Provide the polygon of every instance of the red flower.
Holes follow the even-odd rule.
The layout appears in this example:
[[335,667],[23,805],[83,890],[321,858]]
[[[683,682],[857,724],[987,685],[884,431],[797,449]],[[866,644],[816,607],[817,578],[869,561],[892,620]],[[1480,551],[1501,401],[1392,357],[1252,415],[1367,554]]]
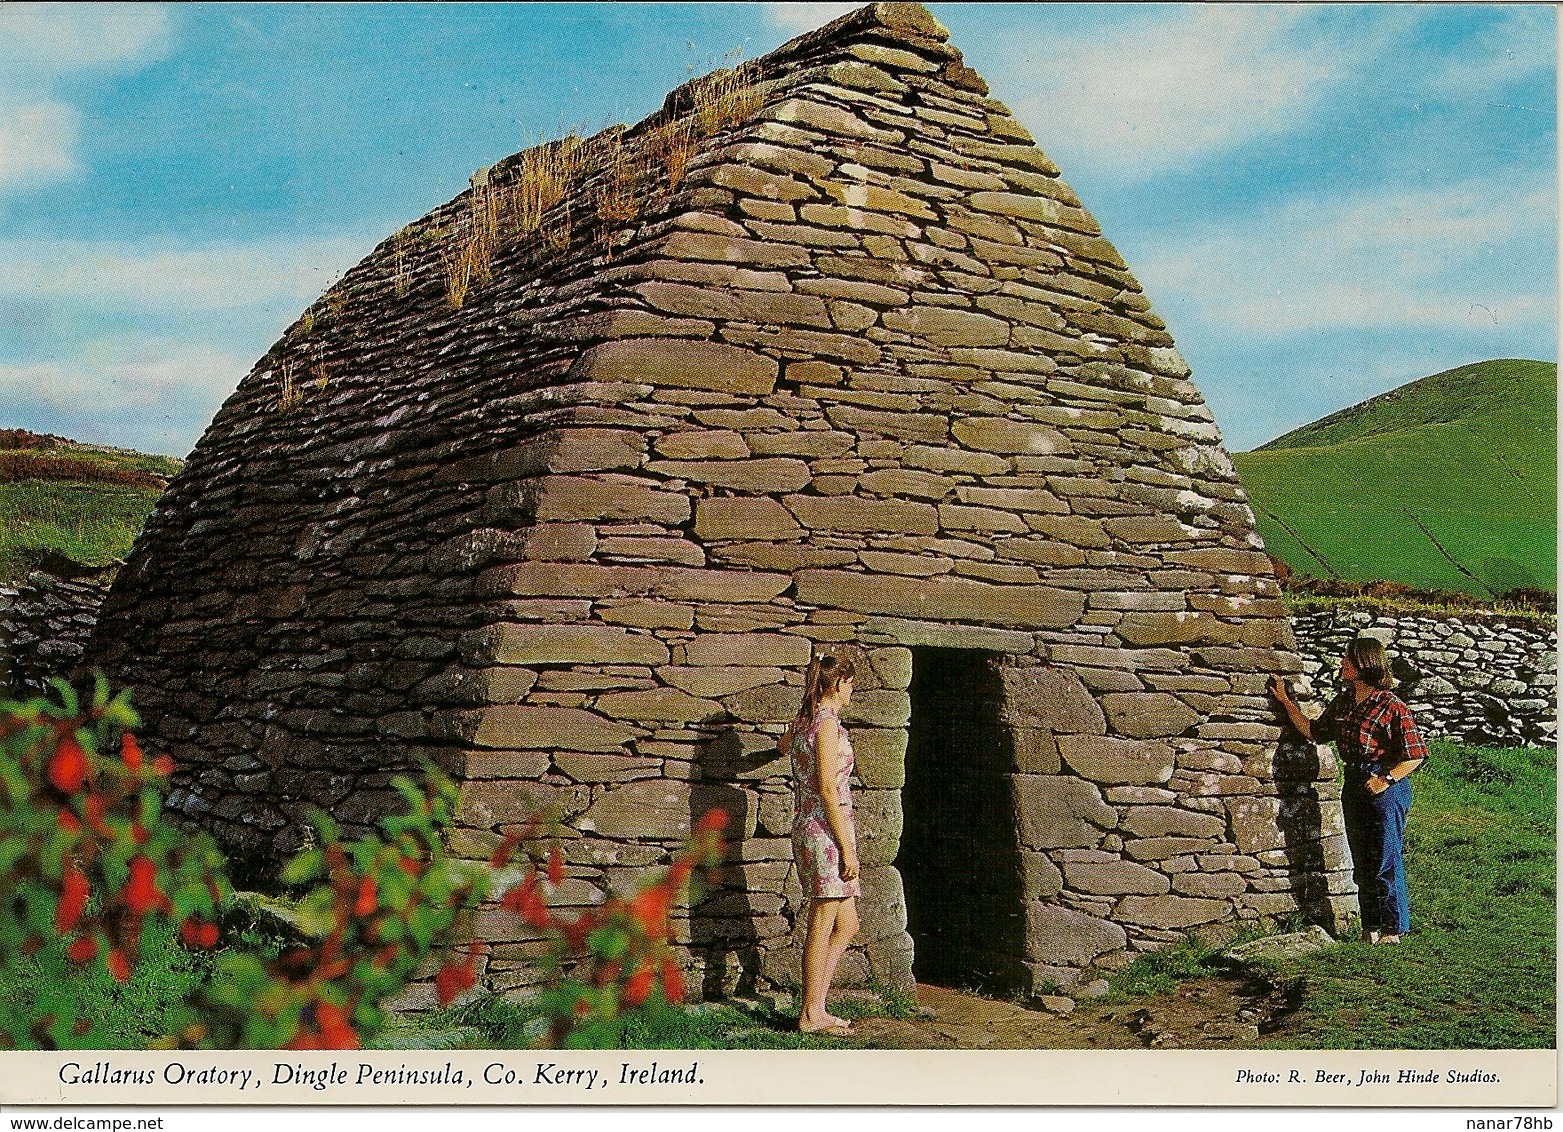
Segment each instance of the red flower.
[[579,951],[583,948],[586,938],[595,927],[595,922],[583,913],[571,922],[561,922],[560,926],[564,934],[567,945],[571,951]]
[[663,968],[663,979],[664,995],[669,1002],[679,1002],[683,1000],[686,992],[685,982],[681,968],[673,958],[664,959]]
[[372,876],[365,876],[360,883],[353,911],[355,916],[362,918],[372,915],[376,910],[378,905],[375,881]]
[[129,861],[129,878],[124,890],[125,903],[131,912],[137,915],[144,915],[159,904],[162,896],[156,885],[156,868],[152,861],[140,854]]
[[538,930],[542,930],[548,926],[550,918],[549,908],[539,893],[534,889],[524,894],[521,912],[522,918],[532,927]]
[[126,767],[133,771],[141,769],[143,759],[143,753],[134,735],[127,733],[122,737],[122,759]]
[[317,1050],[322,1048],[320,1038],[312,1032],[301,1030],[292,1040],[285,1044],[284,1048],[292,1050]]
[[540,930],[548,926],[549,920],[549,909],[537,890],[539,881],[538,875],[534,872],[528,874],[521,884],[507,892],[501,902],[502,906],[515,913],[531,926]]
[[204,922],[192,916],[186,919],[180,929],[181,939],[189,946],[193,948],[209,949],[216,946],[219,936],[219,931],[216,923]]
[[170,775],[174,772],[175,766],[173,759],[165,755],[154,758],[150,763],[151,768],[159,775],[165,777]]
[[330,1002],[320,1001],[315,1004],[315,1014],[319,1024],[321,1048],[338,1049],[357,1049],[362,1046],[357,1034],[340,1008]]
[[705,812],[697,821],[694,828],[697,833],[719,832],[726,828],[730,819],[726,810],[719,808],[713,808]]
[[111,975],[119,982],[123,983],[129,981],[131,974],[131,966],[125,954],[118,947],[109,951],[106,960],[107,967]]
[[553,846],[550,851],[548,866],[548,876],[550,883],[557,886],[563,882],[565,876],[563,856],[558,846]]
[[670,886],[664,883],[651,886],[637,894],[630,903],[631,912],[647,935],[660,939],[666,932],[666,923],[673,892]]
[[61,810],[57,816],[57,824],[60,830],[68,834],[77,834],[81,829],[81,824],[74,814],[67,810]]
[[471,961],[464,963],[447,962],[438,972],[435,980],[438,999],[441,1006],[447,1006],[461,994],[472,987],[475,982],[475,974]]
[[82,936],[73,941],[66,950],[67,957],[76,964],[84,964],[90,962],[97,954],[98,948],[96,940],[90,936]]
[[497,869],[505,867],[508,863],[522,840],[521,836],[513,832],[506,835],[501,843],[495,850],[491,856],[490,861],[491,866]]
[[653,983],[653,970],[648,966],[642,966],[625,983],[623,994],[623,1001],[630,1006],[638,1006],[644,1003],[649,996]]
[[55,922],[56,930],[62,934],[72,931],[79,922],[88,902],[90,886],[87,878],[76,865],[74,861],[68,861],[63,869],[60,898],[58,902]]
[[63,793],[72,794],[82,786],[87,774],[87,764],[85,755],[81,747],[72,737],[66,736],[60,740],[47,768],[47,775],[51,783]]

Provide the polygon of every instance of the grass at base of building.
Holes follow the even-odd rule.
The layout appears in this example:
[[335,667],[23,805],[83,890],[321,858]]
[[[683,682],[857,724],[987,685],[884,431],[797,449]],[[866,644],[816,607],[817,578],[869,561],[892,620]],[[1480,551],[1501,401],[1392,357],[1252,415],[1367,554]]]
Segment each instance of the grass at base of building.
[[[1301,1003],[1280,1030],[1257,1043],[1270,1048],[1437,1049],[1552,1048],[1556,1043],[1556,770],[1552,751],[1469,747],[1434,742],[1431,759],[1414,777],[1407,847],[1413,930],[1398,947],[1344,942],[1310,956],[1265,968],[1274,979],[1301,981]],[[211,955],[189,953],[165,930],[148,938],[135,980],[122,986],[99,972],[77,973],[51,946],[20,970],[0,971],[0,1001],[67,1010],[102,1020],[115,1048],[142,1048],[161,1034],[160,1025],[175,1003],[211,970]],[[620,1049],[841,1049],[858,1043],[795,1032],[795,1018],[774,1005],[714,1002],[667,1011],[655,1022],[632,1021],[620,1035]],[[490,995],[447,1010],[404,1017],[380,1036],[384,1048],[530,1048],[546,1029],[537,1007]],[[1181,980],[1213,974],[1215,949],[1191,945],[1142,958],[1114,979],[1114,1002],[1169,993]],[[907,997],[890,994],[866,1001],[843,995],[831,1007],[843,1015],[905,1017],[912,1006]],[[261,949],[276,943],[258,935],[244,942]]]

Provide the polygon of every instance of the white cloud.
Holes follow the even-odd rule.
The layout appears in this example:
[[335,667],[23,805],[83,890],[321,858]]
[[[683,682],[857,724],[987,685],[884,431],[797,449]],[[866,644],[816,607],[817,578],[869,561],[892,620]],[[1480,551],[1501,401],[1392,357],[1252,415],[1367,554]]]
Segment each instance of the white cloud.
[[1321,25],[1316,8],[1282,5],[1199,5],[1158,10],[1154,19],[1072,35],[1050,36],[1017,64],[1005,88],[1031,92],[1010,102],[1017,115],[1072,168],[1082,164],[1110,167],[1117,177],[1143,178],[1193,163],[1197,158],[1230,151],[1254,139],[1294,129],[1320,101],[1330,83],[1355,68],[1369,46],[1365,41],[1347,42]]
[[799,3],[767,3],[762,6],[771,25],[793,32],[801,33],[813,30],[861,6],[860,4],[816,3],[803,2]]
[[140,65],[163,57],[171,47],[173,23],[168,9],[158,4],[104,4],[100,5],[11,3],[0,5],[0,76],[11,85],[80,72]]
[[[21,322],[11,327],[26,352],[0,358],[0,404],[6,421],[48,421],[46,429],[77,437],[179,454],[185,452],[264,347],[340,274],[364,256],[375,238],[340,235],[306,240],[271,239],[199,246],[136,245],[125,242],[0,240],[0,316],[10,309]],[[0,317],[0,342],[8,327]]]
[[188,452],[221,403],[248,371],[253,361],[205,344],[174,339],[115,339],[85,344],[67,356],[33,364],[0,364],[0,404],[4,404],[6,422],[91,442],[125,445],[145,451],[181,456]]
[[173,312],[182,314],[277,306],[295,313],[370,250],[377,237],[341,235],[301,240],[278,238],[195,246],[139,245],[117,241],[0,239],[0,297],[97,310],[129,310],[151,315]]
[[1509,334],[1551,324],[1555,311],[1555,280],[1549,270],[1556,238],[1556,199],[1550,185],[1496,177],[1492,180],[1337,199],[1313,199],[1281,205],[1240,220],[1227,220],[1175,235],[1168,233],[1138,255],[1138,272],[1150,295],[1180,318],[1194,316],[1212,325],[1239,326],[1246,337],[1271,339],[1338,331],[1382,331],[1420,328]]
[[165,56],[172,46],[174,24],[166,8],[153,5],[95,5],[0,3],[0,193],[70,179],[82,170],[75,154],[82,117],[59,90],[83,76],[138,68]]
[[0,400],[13,407],[28,406],[89,420],[132,413],[152,417],[174,414],[183,417],[198,408],[207,417],[248,371],[253,361],[201,344],[173,340],[145,339],[89,342],[68,359],[28,364],[0,364]]
[[46,101],[8,107],[0,100],[0,192],[10,186],[65,178],[77,172],[78,166],[73,153],[79,129],[80,114],[73,108],[58,102]]

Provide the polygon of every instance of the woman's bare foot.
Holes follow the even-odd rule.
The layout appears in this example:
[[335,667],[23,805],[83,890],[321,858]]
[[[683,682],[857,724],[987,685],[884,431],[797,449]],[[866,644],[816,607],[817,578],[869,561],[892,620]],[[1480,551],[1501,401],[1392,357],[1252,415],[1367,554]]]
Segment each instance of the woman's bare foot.
[[1402,938],[1397,934],[1386,934],[1379,936],[1373,942],[1381,944],[1399,944]]
[[846,1037],[851,1035],[850,1024],[843,1020],[827,1014],[821,1018],[815,1019],[800,1016],[798,1027],[799,1033],[816,1033],[840,1037]]

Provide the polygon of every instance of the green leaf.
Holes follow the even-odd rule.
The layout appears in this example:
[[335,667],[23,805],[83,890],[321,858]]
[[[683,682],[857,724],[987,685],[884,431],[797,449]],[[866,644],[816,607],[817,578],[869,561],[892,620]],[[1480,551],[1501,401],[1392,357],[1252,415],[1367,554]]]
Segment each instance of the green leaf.
[[288,862],[281,871],[279,878],[284,885],[299,885],[319,877],[323,864],[323,855],[319,849],[311,848],[302,851]]
[[63,711],[61,718],[80,715],[78,695],[68,682],[58,677],[49,677],[45,682],[59,694]]
[[387,943],[395,942],[403,938],[404,932],[404,922],[396,917],[386,917],[377,924],[375,929],[381,940]]
[[608,960],[616,960],[624,954],[630,943],[630,934],[617,926],[605,925],[588,934],[586,942],[592,953]]
[[410,813],[421,814],[425,795],[411,780],[404,775],[398,774],[391,779],[391,786],[406,800]]
[[144,827],[151,830],[158,826],[158,821],[161,811],[161,798],[155,790],[143,790],[139,798],[139,818]]
[[305,815],[310,824],[319,831],[322,841],[328,844],[340,841],[340,828],[333,818],[327,813],[317,807],[311,806],[305,810]]

